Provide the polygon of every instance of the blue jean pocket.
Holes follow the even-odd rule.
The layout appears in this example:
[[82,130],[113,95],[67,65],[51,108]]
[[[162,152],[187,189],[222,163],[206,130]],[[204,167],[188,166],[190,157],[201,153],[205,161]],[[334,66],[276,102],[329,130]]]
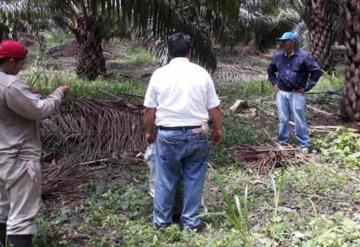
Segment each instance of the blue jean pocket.
[[158,138],[159,140],[168,144],[178,144],[184,141],[184,134],[181,132],[183,131],[171,131],[165,130],[167,131],[161,131],[161,129],[158,133]]
[[203,143],[207,142],[208,138],[207,137],[204,133],[200,132],[202,133],[195,133],[188,135],[188,139],[193,142],[198,143]]

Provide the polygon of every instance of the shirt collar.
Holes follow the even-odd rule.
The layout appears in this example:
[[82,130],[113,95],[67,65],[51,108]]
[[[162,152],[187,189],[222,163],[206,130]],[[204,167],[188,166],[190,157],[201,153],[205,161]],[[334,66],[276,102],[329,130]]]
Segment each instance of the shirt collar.
[[189,62],[189,59],[185,57],[177,57],[172,59],[171,59],[170,63],[185,62]]

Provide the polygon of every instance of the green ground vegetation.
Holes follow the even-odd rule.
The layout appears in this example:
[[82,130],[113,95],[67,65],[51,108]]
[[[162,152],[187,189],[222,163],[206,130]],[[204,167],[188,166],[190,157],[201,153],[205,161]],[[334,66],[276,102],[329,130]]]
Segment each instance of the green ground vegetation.
[[[266,81],[253,81],[247,84],[241,83],[229,84],[216,86],[222,101],[225,134],[223,144],[217,147],[211,146],[210,166],[205,191],[205,200],[206,210],[202,209],[201,216],[206,228],[200,233],[186,233],[177,225],[158,231],[152,227],[152,200],[148,192],[148,168],[145,163],[133,164],[119,163],[105,164],[108,171],[121,170],[123,176],[113,179],[92,181],[87,187],[86,196],[74,201],[63,197],[54,202],[45,201],[38,219],[39,232],[35,240],[35,247],[55,246],[165,246],[280,246],[329,247],[360,246],[360,186],[359,137],[355,134],[344,132],[313,137],[314,148],[309,155],[311,162],[307,164],[290,165],[261,176],[255,171],[245,169],[242,159],[230,156],[229,149],[234,146],[267,142],[275,137],[276,129],[276,115],[274,103],[274,93],[270,84]],[[89,98],[101,100],[115,100],[129,94],[144,96],[147,84],[138,80],[121,80],[100,78],[90,83],[75,76],[73,72],[43,69],[39,61],[29,65],[24,75],[32,85],[38,88],[46,95],[59,85],[65,83],[72,87],[70,98]],[[268,119],[244,119],[229,112],[229,107],[238,99],[245,99],[252,105],[257,105],[268,113]],[[324,76],[312,92],[323,93],[330,90],[341,90],[344,80],[338,76]],[[140,48],[129,48],[129,61],[134,66],[144,66],[154,60]],[[339,101],[324,94],[307,95],[309,102],[325,109],[332,109]],[[316,116],[309,114],[311,123],[316,120]]]

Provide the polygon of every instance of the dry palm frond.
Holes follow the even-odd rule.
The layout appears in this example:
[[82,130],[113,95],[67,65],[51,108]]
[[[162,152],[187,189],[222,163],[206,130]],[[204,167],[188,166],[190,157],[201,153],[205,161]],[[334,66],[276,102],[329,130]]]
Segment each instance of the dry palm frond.
[[242,159],[245,163],[245,167],[249,169],[254,169],[261,173],[266,173],[272,170],[277,167],[282,167],[289,163],[292,161],[296,161],[296,163],[304,163],[309,161],[304,154],[299,152],[299,149],[291,146],[281,146],[275,143],[270,144],[266,144],[250,146],[234,147],[230,148],[229,153],[234,157]]
[[87,171],[83,171],[82,165],[76,156],[71,156],[63,158],[57,161],[53,160],[52,162],[48,163],[43,163],[42,172],[42,199],[52,199],[60,196],[73,197],[77,197],[81,196],[80,193],[81,185],[84,185],[96,177],[95,174]]
[[[145,149],[145,144],[142,118],[142,107],[132,105],[119,102],[114,102],[87,100],[73,100],[64,102],[59,111],[41,122],[40,126],[44,149],[47,154],[43,156],[42,179],[42,197],[45,199],[53,199],[59,196],[65,196],[69,198],[77,198],[82,196],[81,189],[91,180],[102,177],[97,171],[105,166],[93,166],[89,169],[89,165],[107,163],[115,159],[124,161],[126,163],[137,163],[139,159],[133,157],[134,152]],[[112,177],[116,177],[120,174],[112,174]]]
[[[118,159],[108,158],[83,162],[81,162],[80,157],[76,155],[65,156],[57,160],[53,159],[51,162],[47,162],[49,158],[56,158],[53,154],[43,158],[44,161],[42,167],[42,199],[54,199],[60,196],[76,199],[85,195],[84,192],[87,191],[83,189],[89,182],[95,179],[115,179],[124,175],[122,169],[110,169],[109,171],[105,171],[98,172],[101,170],[109,167],[113,164],[117,164]],[[120,156],[122,166],[123,165],[133,165],[142,161],[142,159],[137,157],[132,153],[125,153]]]
[[142,107],[140,107],[113,102],[86,100],[72,100],[64,103],[59,111],[47,119],[42,121],[40,126],[43,143],[45,149],[51,152],[70,153],[75,154],[83,160],[93,160],[110,157],[119,157],[124,151],[133,151],[142,150],[146,146],[143,134]]

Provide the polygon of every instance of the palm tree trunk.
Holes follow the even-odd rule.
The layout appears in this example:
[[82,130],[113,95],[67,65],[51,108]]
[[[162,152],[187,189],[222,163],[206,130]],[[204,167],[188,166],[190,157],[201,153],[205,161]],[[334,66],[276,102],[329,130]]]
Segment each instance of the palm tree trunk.
[[349,120],[353,120],[360,121],[360,2],[357,0],[342,0],[342,6],[344,10],[345,23],[344,36],[344,41],[346,48],[346,60],[347,68],[346,73],[345,94],[343,103],[346,116]]
[[105,59],[103,54],[102,43],[105,34],[104,29],[100,24],[97,18],[93,16],[78,16],[77,19],[77,27],[73,31],[76,37],[77,42],[80,48],[80,53],[78,58],[76,70],[77,74],[91,80],[97,79],[97,76],[106,74]]
[[309,1],[308,5],[306,5],[305,12],[305,21],[308,27],[309,31],[309,49],[312,54],[317,61],[324,70],[328,70],[332,69],[331,56],[332,21],[330,14],[326,12],[325,3],[326,5],[326,0],[318,0],[316,1]]

